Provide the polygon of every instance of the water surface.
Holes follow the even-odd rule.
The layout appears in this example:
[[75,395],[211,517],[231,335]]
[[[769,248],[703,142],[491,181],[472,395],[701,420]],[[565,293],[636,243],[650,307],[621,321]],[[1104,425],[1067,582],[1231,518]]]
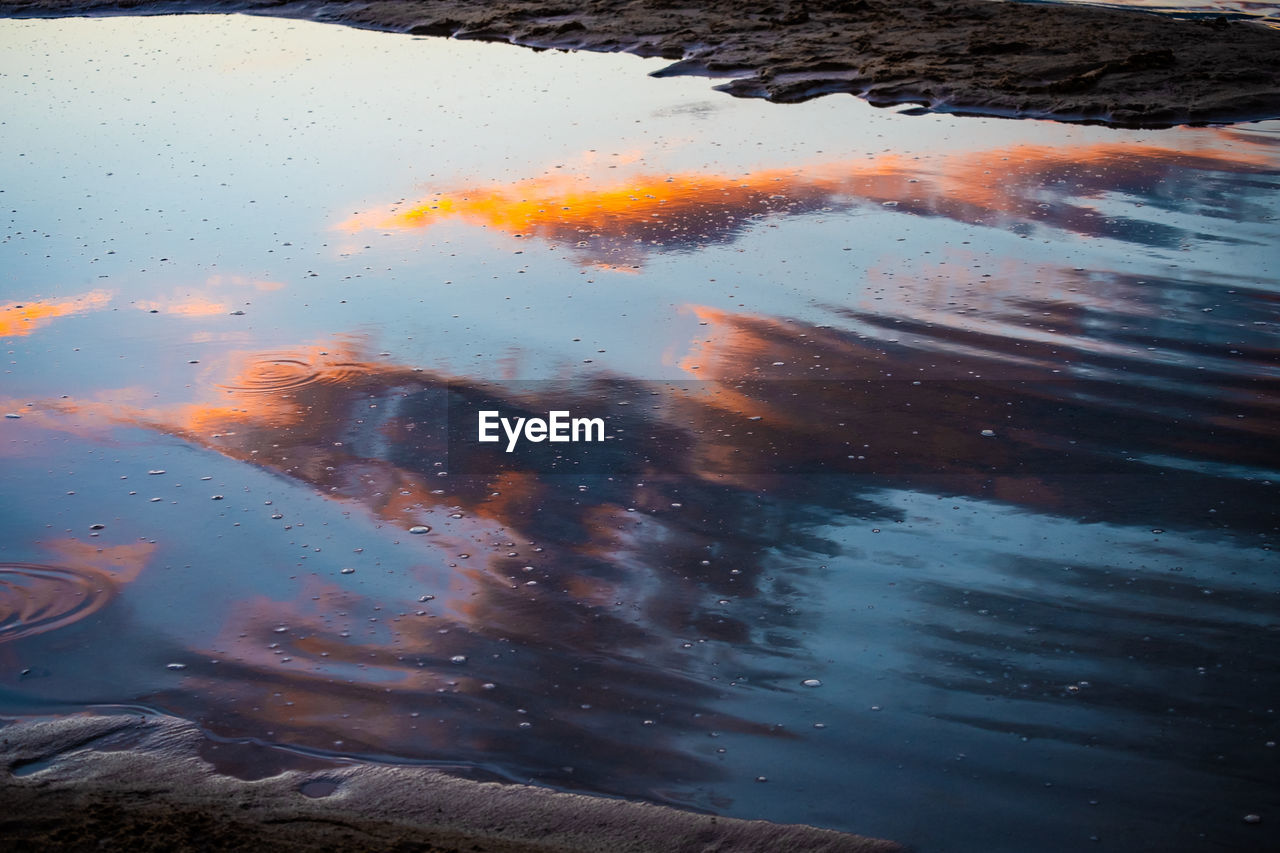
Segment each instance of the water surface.
[[[636,57],[545,53],[236,16],[1,22],[0,335],[4,511],[0,515],[0,709],[11,714],[129,705],[182,714],[215,733],[334,755],[433,763],[513,780],[892,837],[922,850],[1242,850],[1262,845],[1246,814],[1275,815],[1277,663],[1275,251],[1280,124],[1146,131],[891,113],[845,97],[786,106],[722,97],[700,79],[649,80]],[[471,458],[445,426],[459,400],[537,413],[561,406],[610,418],[609,452],[576,470],[530,454]]]
[[1220,18],[1233,19],[1255,19],[1273,27],[1280,24],[1280,6],[1273,2],[1254,0],[1095,0],[1021,0],[1021,2],[1042,2],[1100,6],[1126,10],[1137,10],[1189,19]]

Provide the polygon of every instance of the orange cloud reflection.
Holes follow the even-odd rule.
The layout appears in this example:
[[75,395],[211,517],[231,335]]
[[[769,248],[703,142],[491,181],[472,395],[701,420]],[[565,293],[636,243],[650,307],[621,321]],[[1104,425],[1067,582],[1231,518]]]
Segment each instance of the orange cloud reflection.
[[214,316],[227,313],[229,309],[225,303],[216,302],[200,297],[191,297],[184,299],[136,302],[135,307],[142,310],[155,311],[180,316],[195,317]]
[[107,573],[117,583],[128,583],[138,578],[157,547],[154,543],[142,542],[117,545],[106,545],[69,538],[43,543],[51,550],[57,554],[62,565],[82,569],[96,570]]
[[110,302],[111,293],[103,290],[96,290],[61,301],[43,300],[8,303],[0,306],[0,337],[24,336],[60,317],[68,316],[102,308]]
[[603,182],[590,174],[560,174],[500,184],[454,187],[408,205],[401,203],[354,216],[337,227],[352,233],[373,230],[409,231],[452,220],[571,245],[586,264],[607,268],[638,263],[648,252],[690,249],[735,239],[753,220],[863,205],[889,206],[904,212],[1006,228],[1012,225],[1048,227],[1086,235],[1140,242],[1175,240],[1168,226],[1097,216],[1091,201],[1116,194],[1156,200],[1164,187],[1195,185],[1217,172],[1257,173],[1269,169],[1267,152],[1175,148],[1161,145],[1108,143],[1066,147],[1020,145],[989,151],[916,158],[895,154],[797,168],[760,170],[743,175],[685,172],[667,175],[642,174]]

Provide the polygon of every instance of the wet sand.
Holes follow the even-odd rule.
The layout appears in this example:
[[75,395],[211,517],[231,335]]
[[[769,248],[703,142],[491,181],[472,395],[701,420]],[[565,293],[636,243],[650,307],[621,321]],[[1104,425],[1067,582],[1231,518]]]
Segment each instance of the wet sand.
[[[488,851],[506,853],[609,850],[624,853],[719,850],[836,853],[887,853],[901,849],[895,844],[812,827],[721,818],[645,804],[460,779],[421,767],[331,763],[256,746],[217,744],[207,739],[193,724],[171,717],[118,714],[20,720],[0,729],[0,837],[17,850],[365,850]],[[229,748],[236,752],[237,774],[206,761],[209,752]]]
[[744,5],[726,0],[675,3],[643,0],[605,0],[567,5],[546,0],[508,0],[494,3],[459,0],[388,0],[365,3],[309,2],[108,2],[104,0],[0,0],[0,14],[18,16],[238,11],[303,18],[418,34],[509,42],[530,47],[622,51],[677,60],[658,75],[688,74],[730,78],[720,88],[734,95],[794,103],[828,93],[853,93],[881,106],[912,104],[938,111],[1016,117],[1041,117],[1139,127],[1265,119],[1280,116],[1280,32],[1257,23],[1215,18],[1183,21],[1150,14],[1097,8],[988,2],[983,0],[815,0]]

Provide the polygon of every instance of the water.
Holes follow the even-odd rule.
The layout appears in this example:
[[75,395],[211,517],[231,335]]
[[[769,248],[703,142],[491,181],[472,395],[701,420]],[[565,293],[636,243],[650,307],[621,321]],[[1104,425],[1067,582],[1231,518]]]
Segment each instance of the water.
[[1139,10],[1189,19],[1222,17],[1230,19],[1254,19],[1273,27],[1280,25],[1280,6],[1273,2],[1253,0],[1020,0],[1024,2],[1040,2],[1065,3],[1075,5],[1092,5],[1129,10]]
[[[787,107],[718,96],[703,79],[646,79],[658,62],[429,40],[268,19],[204,16],[0,22],[1,343],[4,508],[0,516],[0,712],[55,713],[102,706],[149,707],[193,719],[218,737],[280,744],[313,755],[435,763],[493,777],[886,836],[929,850],[1257,849],[1275,807],[1277,663],[1275,251],[1280,124],[1147,131],[890,113],[841,96]],[[479,404],[543,413],[558,407],[607,416],[614,439],[596,456],[480,455],[455,425],[460,407]]]

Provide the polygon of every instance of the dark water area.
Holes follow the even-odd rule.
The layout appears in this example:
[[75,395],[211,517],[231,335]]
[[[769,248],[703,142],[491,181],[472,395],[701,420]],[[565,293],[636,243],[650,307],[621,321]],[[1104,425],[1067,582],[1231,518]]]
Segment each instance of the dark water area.
[[[0,379],[0,714],[63,713],[102,707],[150,708],[194,720],[225,745],[212,760],[249,779],[269,771],[238,766],[236,743],[280,744],[285,767],[374,759],[894,838],[918,850],[1260,850],[1280,812],[1275,701],[1280,692],[1277,532],[1280,124],[1146,131],[887,113],[846,98],[785,107],[717,96],[700,80],[645,80],[634,57],[541,54],[248,17],[2,21]],[[604,419],[609,438],[598,447],[529,444],[511,453],[472,441],[478,409],[533,416],[560,409]]]
[[1137,10],[1187,19],[1220,18],[1229,19],[1253,19],[1271,26],[1280,25],[1280,5],[1273,2],[1258,2],[1254,0],[1185,0],[1092,0],[1015,0],[1015,2],[1032,2],[1063,3],[1069,5],[1091,5],[1126,10]]

